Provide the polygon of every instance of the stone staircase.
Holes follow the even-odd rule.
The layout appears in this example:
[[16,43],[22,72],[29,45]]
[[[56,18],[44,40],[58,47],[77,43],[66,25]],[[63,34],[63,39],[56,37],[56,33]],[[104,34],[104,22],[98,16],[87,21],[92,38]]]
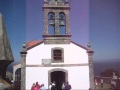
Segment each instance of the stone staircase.
[[0,90],[3,90],[7,88],[8,90],[12,90],[12,85],[10,84],[6,81],[1,78],[0,79]]

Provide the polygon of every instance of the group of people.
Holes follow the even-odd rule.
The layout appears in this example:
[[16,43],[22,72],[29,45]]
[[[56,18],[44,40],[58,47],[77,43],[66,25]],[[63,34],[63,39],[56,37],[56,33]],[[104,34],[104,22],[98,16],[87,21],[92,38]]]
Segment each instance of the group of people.
[[120,76],[117,76],[114,71],[113,74],[111,78],[111,89],[116,90],[120,90]]
[[51,82],[51,84],[49,86],[49,90],[56,90],[56,86],[55,82]]
[[120,78],[118,76],[116,79],[114,78],[111,79],[111,88],[114,89],[120,90]]
[[[110,85],[111,83],[111,88],[109,89],[114,90],[120,90],[120,76],[117,76],[114,72],[113,75],[112,74]],[[100,87],[103,88],[104,86],[104,82],[102,78],[100,80]],[[97,88],[98,84],[96,78],[95,81],[95,88]]]
[[41,86],[37,81],[35,84],[34,82],[31,88],[31,90],[47,90],[44,85],[45,84],[41,84]]
[[[103,82],[104,84],[102,77],[100,80],[100,87],[103,88]],[[94,82],[95,84],[95,88],[97,88],[98,84],[97,80],[95,78]]]
[[[61,89],[64,90],[71,90],[71,85],[67,82],[65,83],[63,83]],[[49,90],[57,90],[56,87],[56,86],[55,82],[51,83],[49,86]]]
[[[43,85],[45,84],[41,84],[41,86],[37,81],[35,84],[34,82],[31,88],[31,90],[57,90],[56,85],[56,84],[57,83],[53,82],[49,85],[49,89],[45,89],[47,88]],[[71,90],[71,85],[67,82],[65,83],[63,83],[61,89],[64,90]]]

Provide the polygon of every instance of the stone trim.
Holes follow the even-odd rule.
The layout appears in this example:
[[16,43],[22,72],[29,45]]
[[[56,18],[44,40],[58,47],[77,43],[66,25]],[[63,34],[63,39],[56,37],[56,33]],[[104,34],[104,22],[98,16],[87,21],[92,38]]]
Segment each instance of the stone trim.
[[[54,63],[63,63],[64,61],[64,49],[60,47],[54,47],[56,48],[52,48],[51,51],[51,62]],[[61,58],[62,56],[62,60],[57,60],[59,61],[54,60],[54,55],[53,54],[54,50],[58,49],[61,50],[62,54]]]
[[93,57],[94,51],[92,50],[90,42],[89,42],[87,46],[88,48],[87,52],[88,54],[89,66],[89,70],[90,84],[90,89],[94,90],[95,89],[94,80],[94,75],[93,62]]
[[43,6],[43,9],[57,9],[66,10],[70,10],[70,7],[68,6],[51,6],[53,7],[49,6]]
[[78,66],[88,66],[90,64],[87,63],[83,63],[85,64],[60,64],[48,65],[26,65],[26,67],[66,67],[75,66],[73,67]]
[[21,53],[20,51],[21,57],[21,78],[22,76],[21,81],[21,90],[26,90],[26,58],[27,50],[26,43],[23,43],[23,44],[22,48],[23,46]]
[[43,35],[43,37],[71,37],[71,35]]

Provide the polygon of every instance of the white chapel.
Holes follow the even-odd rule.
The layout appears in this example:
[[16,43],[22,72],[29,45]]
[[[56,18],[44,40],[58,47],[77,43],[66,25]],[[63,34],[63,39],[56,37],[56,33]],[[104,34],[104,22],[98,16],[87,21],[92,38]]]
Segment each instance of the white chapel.
[[43,10],[44,14],[44,29],[43,40],[37,41],[31,41],[25,44],[23,44],[23,50],[19,53],[21,53],[21,61],[20,63],[13,66],[13,78],[15,82],[17,76],[16,75],[17,70],[20,70],[21,76],[20,74],[21,80],[20,78],[21,84],[21,90],[30,90],[33,83],[38,82],[39,82],[39,84],[45,83],[44,84],[47,89],[51,82],[55,81],[57,90],[61,90],[62,84],[64,82],[68,81],[71,86],[72,86],[72,90],[85,90],[94,89],[94,83],[93,64],[93,55],[94,51],[91,48],[91,46],[89,42],[87,46],[87,47],[82,46],[71,40],[70,25],[70,11],[69,0],[44,0]]

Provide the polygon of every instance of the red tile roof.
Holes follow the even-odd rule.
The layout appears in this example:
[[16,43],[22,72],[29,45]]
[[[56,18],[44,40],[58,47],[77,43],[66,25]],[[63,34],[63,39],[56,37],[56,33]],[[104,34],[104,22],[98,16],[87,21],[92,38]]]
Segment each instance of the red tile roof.
[[28,50],[42,43],[44,41],[29,41],[27,44],[27,48]]
[[71,41],[71,42],[80,47],[86,50],[88,49],[88,48],[81,45],[73,41]]

